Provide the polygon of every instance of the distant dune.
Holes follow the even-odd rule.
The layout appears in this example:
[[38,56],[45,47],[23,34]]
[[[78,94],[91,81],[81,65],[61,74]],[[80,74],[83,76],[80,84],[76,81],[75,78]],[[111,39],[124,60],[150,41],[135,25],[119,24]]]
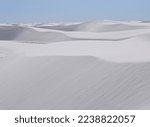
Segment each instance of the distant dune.
[[55,30],[70,31],[82,31],[89,32],[87,31],[92,32],[107,32],[120,31],[131,30],[142,29],[146,29],[150,28],[144,25],[128,24],[123,22],[119,22],[105,21],[106,22],[102,21],[98,21],[96,22],[89,22],[76,24],[70,25],[72,24],[68,25],[64,24],[53,25],[55,26],[49,25],[37,25],[36,27],[40,28],[51,29]]
[[77,109],[150,109],[150,21],[131,21],[127,22],[123,21],[94,21],[96,22],[74,23],[60,23],[38,24],[0,24],[0,109]]
[[64,34],[63,33],[53,32],[46,32],[44,33],[36,31],[34,29],[26,27],[18,26],[0,26],[0,40],[13,40],[25,42],[45,43],[43,42],[48,43],[52,42],[67,41],[72,39],[70,38]]

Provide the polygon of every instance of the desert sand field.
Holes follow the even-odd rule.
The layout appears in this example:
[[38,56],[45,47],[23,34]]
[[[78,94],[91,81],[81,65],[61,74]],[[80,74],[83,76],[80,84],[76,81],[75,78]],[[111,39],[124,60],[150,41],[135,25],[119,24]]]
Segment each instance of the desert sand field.
[[123,109],[150,109],[150,21],[115,21],[105,20],[103,21],[84,22],[74,23],[67,23],[23,24],[0,24],[0,109],[47,109],[66,110],[71,109],[75,110],[86,109],[101,110],[106,109],[110,110],[114,109],[118,110]]

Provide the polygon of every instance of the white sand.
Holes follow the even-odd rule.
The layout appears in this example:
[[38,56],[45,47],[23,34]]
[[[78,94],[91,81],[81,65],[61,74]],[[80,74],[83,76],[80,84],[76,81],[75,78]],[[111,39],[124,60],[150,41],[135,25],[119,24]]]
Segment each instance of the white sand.
[[95,21],[97,22],[77,23],[66,23],[57,24],[59,23],[43,24],[26,24],[10,25],[4,24],[0,25],[0,109],[150,109],[150,28],[150,22],[142,21],[132,21],[128,22],[112,21]]

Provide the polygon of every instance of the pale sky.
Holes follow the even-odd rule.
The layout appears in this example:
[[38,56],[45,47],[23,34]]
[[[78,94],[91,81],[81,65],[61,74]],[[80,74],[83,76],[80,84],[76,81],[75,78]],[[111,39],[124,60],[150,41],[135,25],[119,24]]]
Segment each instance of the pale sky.
[[6,23],[31,22],[57,22],[70,21],[68,22],[75,21],[81,21],[102,20],[146,20],[150,19],[150,0],[0,0],[0,22]]

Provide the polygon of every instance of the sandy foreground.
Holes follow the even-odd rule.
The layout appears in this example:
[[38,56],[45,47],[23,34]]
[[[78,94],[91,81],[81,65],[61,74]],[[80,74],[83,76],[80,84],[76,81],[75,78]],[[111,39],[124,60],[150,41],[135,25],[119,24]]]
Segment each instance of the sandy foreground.
[[94,21],[96,22],[73,23],[60,23],[38,24],[0,24],[0,109],[71,109],[75,110],[80,109],[150,109],[150,21],[130,21],[126,22],[120,21]]

